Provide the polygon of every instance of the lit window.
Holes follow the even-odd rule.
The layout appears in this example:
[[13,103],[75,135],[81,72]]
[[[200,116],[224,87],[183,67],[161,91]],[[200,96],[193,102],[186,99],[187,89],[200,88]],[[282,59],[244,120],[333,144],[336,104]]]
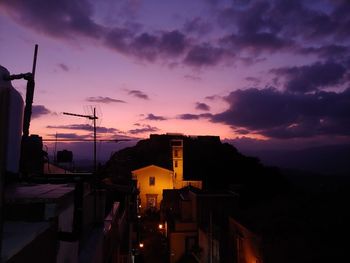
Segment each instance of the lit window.
[[150,186],[154,186],[155,184],[155,177],[149,177],[149,184]]

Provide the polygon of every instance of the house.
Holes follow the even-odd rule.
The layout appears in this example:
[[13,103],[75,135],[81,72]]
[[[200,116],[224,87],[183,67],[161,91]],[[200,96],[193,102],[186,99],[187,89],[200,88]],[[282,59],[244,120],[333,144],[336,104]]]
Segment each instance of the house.
[[149,209],[159,210],[162,199],[163,190],[170,189],[180,189],[189,185],[202,189],[202,181],[184,180],[183,165],[184,165],[183,144],[183,140],[177,137],[170,140],[171,154],[172,170],[155,165],[149,165],[132,171],[132,179],[136,181],[139,192],[139,206],[142,213]]
[[165,223],[165,234],[168,238],[169,250],[169,263],[182,262],[180,261],[189,262],[189,257],[192,257],[192,252],[196,249],[198,242],[198,228],[196,214],[196,193],[202,190],[189,186],[181,189],[165,190],[163,192],[163,200],[161,212],[161,221]]
[[229,217],[237,208],[237,194],[231,191],[211,191],[199,189],[191,186],[188,186],[183,188],[163,191],[163,200],[161,208],[161,221],[165,223],[165,234],[168,240],[169,248],[169,258],[170,262],[193,262],[189,260],[195,260],[199,262],[228,262],[229,254],[229,237],[228,233],[229,227]]
[[139,191],[139,198],[140,200],[139,205],[142,211],[149,209],[159,209],[162,198],[163,189],[174,189],[174,176],[173,171],[154,165],[150,165],[145,167],[132,171],[133,179],[137,181],[137,187]]

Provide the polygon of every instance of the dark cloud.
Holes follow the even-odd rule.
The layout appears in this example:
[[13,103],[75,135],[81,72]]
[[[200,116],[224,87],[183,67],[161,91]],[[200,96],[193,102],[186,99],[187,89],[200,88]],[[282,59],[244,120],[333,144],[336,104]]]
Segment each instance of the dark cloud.
[[186,22],[185,21],[184,28],[183,28],[186,33],[194,33],[200,36],[204,35],[208,33],[212,30],[212,26],[207,22],[203,21],[203,19],[199,17],[196,17],[192,19]]
[[89,135],[82,135],[74,133],[59,133],[55,134],[48,134],[49,137],[55,137],[56,139],[56,135],[58,139],[76,139],[78,140],[91,139],[91,136]]
[[187,45],[185,35],[178,31],[179,30],[173,30],[175,31],[165,32],[163,33],[160,39],[159,49],[163,52],[169,55],[173,55],[176,56],[183,53]]
[[217,99],[222,99],[222,97],[218,95],[210,95],[212,96],[207,96],[204,98],[210,101],[219,100]]
[[[348,46],[350,22],[349,15],[350,6],[349,1],[343,0],[322,2],[318,4],[314,1],[307,3],[301,0],[285,1],[281,0],[239,1],[224,2],[210,0],[205,2],[219,2],[211,5],[213,14],[217,17],[217,21],[209,23],[201,17],[196,17],[184,23],[183,29],[165,30],[161,28],[151,32],[146,30],[137,22],[132,22],[130,18],[138,13],[141,5],[130,1],[120,4],[114,4],[107,13],[117,15],[118,19],[112,19],[114,26],[107,26],[96,22],[93,5],[87,0],[67,0],[57,1],[35,0],[0,1],[0,7],[10,16],[18,22],[39,32],[55,37],[63,38],[69,41],[75,38],[83,36],[99,42],[116,51],[131,57],[149,62],[165,62],[169,65],[177,65],[181,62],[192,67],[214,66],[227,61],[235,62],[237,58],[245,63],[251,64],[258,62],[257,58],[265,53],[280,52],[317,54],[320,58],[331,59],[341,59],[341,54],[348,53]],[[214,38],[210,33],[210,29],[221,26],[223,30],[217,30]],[[62,70],[69,69],[63,64],[59,64]]]
[[239,134],[242,135],[246,135],[250,133],[252,131],[250,131],[246,129],[238,129],[234,130],[234,132]]
[[341,59],[348,55],[350,52],[350,50],[348,46],[342,45],[333,44],[331,45],[326,45],[319,47],[303,47],[299,50],[301,54],[314,54],[320,57],[320,58],[324,58],[328,60],[331,59]]
[[127,132],[134,135],[138,134],[147,133],[148,133],[160,131],[159,130],[157,127],[153,127],[149,125],[143,125],[142,128],[132,129]]
[[141,59],[152,62],[161,57],[164,58],[172,58],[176,57],[184,52],[188,44],[185,35],[178,30],[161,32],[160,34],[153,34],[145,32],[135,35],[132,31],[127,28],[116,28],[107,34],[105,42],[108,46],[120,52],[131,55]]
[[191,114],[187,113],[189,114],[181,114],[177,116],[178,119],[187,120],[197,120],[205,118],[211,118],[212,116],[213,115],[209,113],[199,114]]
[[254,33],[242,35],[237,35],[233,34],[229,36],[224,37],[221,41],[227,48],[239,50],[244,50],[253,51],[255,55],[263,51],[274,52],[284,49],[291,48],[293,45],[292,41],[287,39],[282,38],[272,33],[266,32],[259,33]]
[[111,29],[105,37],[104,42],[105,45],[121,53],[129,53],[129,49],[130,39],[132,39],[133,35],[133,33],[126,28],[116,27],[112,29]]
[[199,46],[194,46],[187,54],[184,60],[185,63],[191,66],[201,67],[202,66],[214,66],[220,62],[222,62],[221,61],[225,54],[225,50],[221,48],[217,47],[214,47],[207,43]]
[[141,99],[148,100],[149,100],[149,96],[143,92],[139,90],[130,90],[129,92],[128,90],[128,94]]
[[143,33],[134,38],[128,47],[129,48],[128,53],[131,53],[140,58],[141,58],[145,59],[149,61],[153,61],[155,60],[158,53],[157,44],[158,46],[158,39],[156,36],[148,34],[149,33]]
[[196,107],[195,107],[197,110],[208,111],[210,110],[210,106],[205,103],[203,103],[197,102],[196,105]]
[[[93,126],[89,124],[72,124],[70,125],[49,125],[45,128],[56,129],[61,129],[74,130],[93,131]],[[110,128],[99,126],[97,128],[97,132],[100,133],[113,133],[120,132],[119,130],[114,128]]]
[[[85,36],[94,39],[101,39],[104,44],[118,52],[149,61],[154,61],[160,56],[169,57],[173,57],[183,53],[187,45],[186,36],[178,30],[166,31],[155,34],[149,32],[145,32],[138,34],[135,30],[135,23],[121,23],[114,27],[107,27],[97,23],[93,18],[93,7],[89,1],[85,0],[80,1],[72,0],[66,0],[55,2],[40,0],[15,0],[10,2],[2,2],[1,4],[17,21],[26,26],[30,26],[36,30],[54,37],[60,37],[70,40],[78,36]],[[66,68],[60,67],[64,70]]]
[[31,118],[33,119],[38,118],[44,115],[50,114],[52,112],[43,105],[33,105],[32,107],[32,111]]
[[308,137],[326,135],[331,135],[350,136],[350,88],[341,93],[329,92],[319,92],[312,94],[296,94],[278,91],[272,88],[260,90],[256,89],[238,90],[230,93],[225,99],[230,105],[229,109],[219,114],[214,115],[211,119],[214,122],[220,122],[232,126],[235,130],[243,129],[269,137],[276,138],[289,138]]
[[252,82],[256,85],[257,85],[262,81],[258,78],[254,77],[246,77],[245,80],[251,82]]
[[104,27],[94,22],[92,18],[93,13],[93,9],[89,1],[85,0],[77,1],[66,0],[58,1],[34,0],[15,0],[11,1],[1,1],[1,5],[15,20],[24,25],[32,27],[38,31],[49,35],[55,37],[71,38],[79,35],[97,38],[104,32]]
[[96,97],[89,97],[85,100],[89,102],[99,103],[103,103],[107,104],[112,103],[126,103],[125,101],[111,98],[109,97],[105,97],[100,96]]
[[178,119],[187,120],[196,120],[200,119],[200,116],[196,114],[182,114],[177,116]]
[[277,69],[270,70],[278,76],[284,76],[286,79],[285,87],[288,91],[295,92],[301,92],[303,93],[312,91],[316,91],[323,88],[336,85],[342,83],[346,70],[346,68],[341,64],[333,62],[328,62],[322,63],[318,62],[313,64],[297,67],[288,67]]
[[66,72],[70,71],[69,70],[69,67],[66,65],[62,63],[59,63],[58,66],[60,69]]
[[200,77],[188,74],[184,76],[184,78],[190,80],[194,81],[198,81],[202,80]]
[[158,116],[153,114],[148,114],[146,118],[144,119],[147,120],[162,121],[166,120],[168,119],[162,116]]
[[326,50],[330,39],[337,43],[349,39],[349,30],[350,20],[348,15],[350,8],[349,1],[324,1],[309,3],[299,0],[289,1],[275,0],[269,1],[263,0],[261,1],[246,1],[246,5],[238,5],[236,2],[218,10],[218,17],[220,25],[232,32],[222,38],[223,45],[230,47],[237,52],[248,50],[254,52],[254,56],[264,51],[272,52],[283,51],[294,53],[300,45],[302,50],[306,42],[315,44],[321,53],[328,53],[339,52],[339,50]]

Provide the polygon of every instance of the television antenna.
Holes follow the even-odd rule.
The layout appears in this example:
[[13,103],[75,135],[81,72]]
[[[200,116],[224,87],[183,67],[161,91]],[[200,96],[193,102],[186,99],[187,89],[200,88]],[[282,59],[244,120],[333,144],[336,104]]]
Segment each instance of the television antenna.
[[86,115],[71,113],[67,112],[63,112],[64,115],[68,115],[78,117],[85,118],[93,121],[93,134],[94,140],[93,138],[94,143],[94,147],[93,162],[93,171],[96,176],[97,165],[96,150],[96,141],[97,143],[96,136],[96,121],[98,118],[96,115],[96,109],[94,106],[93,111],[93,115]]

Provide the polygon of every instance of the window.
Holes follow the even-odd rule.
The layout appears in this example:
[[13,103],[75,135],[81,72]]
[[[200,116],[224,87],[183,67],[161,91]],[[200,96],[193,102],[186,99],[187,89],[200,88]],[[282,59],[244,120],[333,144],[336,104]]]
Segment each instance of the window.
[[150,186],[154,186],[155,184],[155,177],[149,177],[149,184]]
[[174,157],[178,157],[178,150],[174,150]]
[[176,167],[178,167],[178,162],[179,161],[175,160],[174,165]]

